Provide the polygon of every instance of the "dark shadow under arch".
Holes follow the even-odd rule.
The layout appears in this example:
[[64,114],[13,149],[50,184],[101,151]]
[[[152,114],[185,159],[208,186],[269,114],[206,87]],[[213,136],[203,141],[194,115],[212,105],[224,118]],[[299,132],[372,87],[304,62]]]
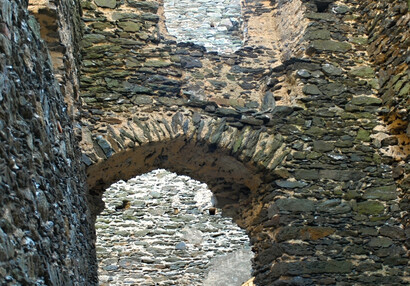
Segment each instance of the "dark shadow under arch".
[[202,141],[189,140],[181,135],[180,137],[160,142],[153,142],[117,153],[104,161],[90,166],[87,170],[90,202],[93,214],[96,215],[104,208],[101,197],[105,189],[113,183],[119,180],[127,180],[137,175],[146,173],[157,168],[166,169],[181,175],[186,175],[207,184],[218,199],[218,207],[223,208],[225,213],[235,219],[238,215],[238,203],[248,198],[251,193],[255,193],[262,184],[263,174],[252,164],[242,162],[228,151]]

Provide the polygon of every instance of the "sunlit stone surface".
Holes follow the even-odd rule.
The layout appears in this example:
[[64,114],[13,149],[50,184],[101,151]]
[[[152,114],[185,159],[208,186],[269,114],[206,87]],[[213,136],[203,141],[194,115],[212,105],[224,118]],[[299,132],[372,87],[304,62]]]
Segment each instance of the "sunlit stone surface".
[[204,0],[195,1],[187,0],[164,0],[164,12],[166,20],[166,26],[169,33],[176,38],[178,42],[191,42],[205,47],[209,51],[214,51],[222,53],[231,53],[241,48],[243,35],[242,26],[241,5],[240,0],[216,0],[212,1]]
[[212,194],[205,184],[193,180],[186,176],[180,176],[165,170],[157,170],[132,179],[127,182],[120,181],[109,188],[104,194],[105,210],[97,219],[97,252],[99,264],[100,285],[227,285],[231,286],[240,285],[251,277],[251,259],[253,255],[249,246],[249,239],[243,230],[227,218],[222,217],[219,209],[216,215],[209,215],[208,209],[212,206]]

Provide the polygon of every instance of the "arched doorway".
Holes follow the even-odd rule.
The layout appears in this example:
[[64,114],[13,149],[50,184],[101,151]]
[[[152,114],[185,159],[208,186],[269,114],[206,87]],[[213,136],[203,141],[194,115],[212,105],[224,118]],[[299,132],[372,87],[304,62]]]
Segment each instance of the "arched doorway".
[[250,242],[246,232],[234,223],[231,218],[223,216],[221,209],[216,209],[213,195],[206,185],[187,176],[181,176],[163,169],[159,169],[133,178],[127,182],[120,181],[110,186],[103,195],[105,209],[96,219],[97,244],[97,256],[99,263],[99,271],[100,285],[120,285],[124,284],[147,285],[240,285],[251,278],[251,260],[253,254],[250,248]]

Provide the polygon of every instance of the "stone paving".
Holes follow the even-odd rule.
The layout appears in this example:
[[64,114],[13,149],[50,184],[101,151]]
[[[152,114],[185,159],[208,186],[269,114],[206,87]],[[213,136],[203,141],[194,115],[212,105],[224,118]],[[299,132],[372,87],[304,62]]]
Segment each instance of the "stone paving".
[[175,37],[178,42],[192,42],[205,47],[209,51],[224,53],[232,53],[241,48],[244,36],[242,30],[242,26],[243,22],[241,12],[241,1],[237,0],[217,0],[213,1],[203,0],[194,1],[186,0],[164,0],[164,9],[165,21],[169,34]]
[[156,170],[132,179],[127,182],[120,181],[113,185],[104,193],[105,209],[96,222],[100,285],[227,285],[231,286],[240,285],[251,277],[251,259],[253,255],[250,249],[248,236],[229,218],[223,217],[218,208],[216,215],[209,215],[209,209],[215,203],[212,194],[207,185],[183,176],[163,170]]

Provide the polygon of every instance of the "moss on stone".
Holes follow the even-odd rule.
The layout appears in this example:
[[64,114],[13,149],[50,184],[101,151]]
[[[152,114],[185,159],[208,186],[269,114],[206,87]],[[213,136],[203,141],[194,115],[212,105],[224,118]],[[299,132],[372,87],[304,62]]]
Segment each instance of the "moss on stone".
[[384,209],[385,209],[384,205],[380,202],[376,201],[365,201],[357,204],[357,210],[360,214],[371,215],[375,215],[383,213]]

